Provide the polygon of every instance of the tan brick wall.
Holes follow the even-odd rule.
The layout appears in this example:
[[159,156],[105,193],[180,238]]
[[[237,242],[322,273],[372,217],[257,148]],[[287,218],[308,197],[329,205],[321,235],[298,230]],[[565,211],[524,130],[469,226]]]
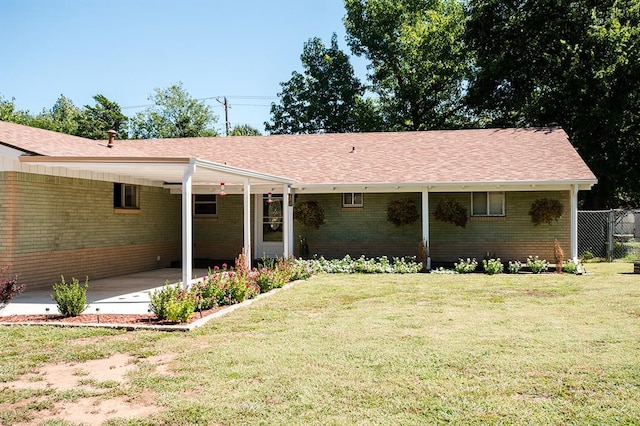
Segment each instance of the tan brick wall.
[[89,180],[9,172],[0,185],[2,193],[2,240],[13,241],[3,248],[3,262],[13,262],[13,271],[19,274],[21,281],[32,286],[49,286],[59,279],[60,275],[80,277],[98,278],[168,266],[172,260],[180,260],[181,234],[180,196],[170,194],[168,190],[154,187],[140,187],[140,210],[135,213],[122,214],[113,208],[113,183]]

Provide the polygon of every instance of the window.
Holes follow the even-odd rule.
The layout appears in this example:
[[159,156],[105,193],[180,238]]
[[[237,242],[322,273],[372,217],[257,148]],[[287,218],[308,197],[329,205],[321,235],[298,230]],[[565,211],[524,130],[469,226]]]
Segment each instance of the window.
[[504,192],[472,192],[472,216],[505,216],[505,201]]
[[343,207],[363,207],[363,193],[343,193]]
[[119,183],[114,183],[114,208],[139,209],[139,187],[135,185]]
[[194,197],[194,208],[193,210],[194,216],[217,216],[217,195],[213,194],[195,194]]

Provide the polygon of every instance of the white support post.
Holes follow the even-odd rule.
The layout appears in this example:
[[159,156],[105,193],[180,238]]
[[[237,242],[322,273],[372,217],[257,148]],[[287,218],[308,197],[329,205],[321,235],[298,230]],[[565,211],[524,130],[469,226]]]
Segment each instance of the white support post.
[[191,283],[192,273],[193,240],[192,235],[192,178],[196,168],[195,164],[191,163],[183,175],[182,186],[182,288],[187,289]]
[[574,184],[570,191],[570,206],[571,210],[570,227],[571,249],[571,258],[573,259],[577,258],[578,254],[578,185]]
[[295,191],[289,188],[289,203],[291,204],[287,209],[287,213],[289,225],[288,242],[289,251],[289,255],[294,254],[295,249],[295,236],[294,213],[295,195]]
[[427,269],[430,270],[431,268],[431,261],[429,245],[430,245],[429,224],[429,191],[425,189],[422,193],[422,238],[424,239],[428,255],[427,260]]
[[251,268],[252,255],[251,242],[251,193],[250,182],[248,178],[244,178],[244,207],[243,218],[244,238],[243,247],[245,258],[246,265],[247,269]]
[[288,185],[284,185],[283,190],[282,210],[283,228],[283,252],[282,254],[284,258],[288,258],[291,254],[289,233],[291,233],[291,224],[289,215],[289,211],[291,208],[289,205],[289,197],[290,197]]

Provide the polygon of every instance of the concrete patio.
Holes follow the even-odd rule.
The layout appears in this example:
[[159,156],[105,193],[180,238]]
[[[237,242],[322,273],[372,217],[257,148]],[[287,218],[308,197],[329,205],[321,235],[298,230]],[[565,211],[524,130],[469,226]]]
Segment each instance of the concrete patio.
[[[85,313],[96,313],[97,308],[101,314],[147,314],[149,307],[149,296],[152,291],[161,287],[168,281],[173,284],[181,281],[181,268],[167,268],[101,279],[90,280],[86,298],[90,304]],[[0,317],[14,315],[53,314],[58,313],[57,306],[51,297],[53,290],[38,290],[30,291],[27,285],[25,292],[15,298],[10,304],[0,311]],[[193,277],[201,277],[207,275],[207,269],[193,269]]]

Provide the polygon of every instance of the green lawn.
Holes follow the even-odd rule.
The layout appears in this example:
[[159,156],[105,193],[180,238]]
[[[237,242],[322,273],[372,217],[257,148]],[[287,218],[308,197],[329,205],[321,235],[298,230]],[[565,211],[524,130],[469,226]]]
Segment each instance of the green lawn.
[[[14,419],[26,419],[63,398],[83,398],[53,391],[43,395],[8,389],[3,386],[27,372],[55,363],[103,358],[119,352],[133,354],[139,362],[124,384],[104,392],[102,399],[123,395],[135,401],[142,395],[163,408],[144,420],[111,420],[107,424],[332,424],[339,425],[354,424],[637,424],[640,414],[640,276],[631,274],[634,265],[627,263],[587,264],[587,276],[557,275],[321,275],[237,311],[192,333],[129,332],[38,327],[0,327],[0,408],[0,425]],[[161,354],[176,354],[169,371],[159,371],[144,359]],[[22,398],[33,399],[18,412],[6,409]]]

